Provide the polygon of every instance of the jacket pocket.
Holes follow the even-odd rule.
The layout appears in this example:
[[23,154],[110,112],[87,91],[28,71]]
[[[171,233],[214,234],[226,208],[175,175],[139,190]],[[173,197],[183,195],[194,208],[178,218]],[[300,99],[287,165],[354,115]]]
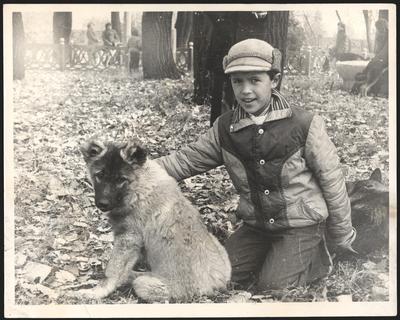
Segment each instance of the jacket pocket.
[[307,205],[304,200],[301,198],[295,202],[288,205],[286,209],[288,225],[295,227],[299,227],[311,225],[319,222],[324,220],[324,217],[316,211]]
[[306,203],[305,202],[303,198],[302,197],[300,201],[302,210],[304,216],[309,218],[313,221],[319,222],[324,220],[324,217],[319,213],[315,210],[313,209]]

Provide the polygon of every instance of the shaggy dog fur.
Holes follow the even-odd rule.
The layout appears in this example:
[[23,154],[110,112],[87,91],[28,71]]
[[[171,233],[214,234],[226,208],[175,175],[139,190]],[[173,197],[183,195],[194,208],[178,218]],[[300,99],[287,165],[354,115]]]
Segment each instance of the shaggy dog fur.
[[[215,290],[224,290],[230,278],[231,268],[227,253],[215,237],[208,232],[202,221],[199,213],[182,194],[175,180],[171,177],[155,162],[146,159],[146,151],[136,144],[122,145],[89,141],[81,149],[88,166],[95,191],[96,205],[104,211],[108,211],[114,234],[114,245],[111,257],[105,272],[106,278],[102,284],[92,289],[79,291],[80,295],[95,298],[105,297],[124,284],[131,283],[138,297],[148,301],[162,301],[170,299],[185,301],[199,295],[213,295]],[[148,272],[133,272],[134,265],[140,260],[144,248],[146,261],[152,270]]]

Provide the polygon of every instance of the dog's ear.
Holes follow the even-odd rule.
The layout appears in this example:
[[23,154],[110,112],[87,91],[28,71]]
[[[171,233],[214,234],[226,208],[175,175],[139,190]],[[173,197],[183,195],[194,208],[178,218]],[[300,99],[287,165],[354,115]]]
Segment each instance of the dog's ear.
[[92,161],[98,159],[102,157],[106,151],[106,148],[102,142],[95,140],[89,140],[80,147],[80,150],[83,155],[86,162]]
[[374,181],[382,182],[382,176],[381,172],[379,168],[376,168],[372,173],[370,177],[371,180],[376,180]]
[[146,162],[147,156],[147,150],[139,145],[135,143],[128,143],[125,147],[121,149],[120,154],[123,160],[129,164],[132,165],[136,164],[141,166],[142,165]]

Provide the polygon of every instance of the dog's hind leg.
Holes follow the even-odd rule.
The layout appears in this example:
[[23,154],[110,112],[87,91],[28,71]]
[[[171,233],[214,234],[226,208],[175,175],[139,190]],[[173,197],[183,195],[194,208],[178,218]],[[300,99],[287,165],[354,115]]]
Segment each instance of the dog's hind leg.
[[143,274],[145,275],[138,276],[135,280],[134,278],[132,285],[135,291],[136,295],[144,300],[151,302],[159,302],[168,300],[170,298],[170,294],[167,283],[149,271]]

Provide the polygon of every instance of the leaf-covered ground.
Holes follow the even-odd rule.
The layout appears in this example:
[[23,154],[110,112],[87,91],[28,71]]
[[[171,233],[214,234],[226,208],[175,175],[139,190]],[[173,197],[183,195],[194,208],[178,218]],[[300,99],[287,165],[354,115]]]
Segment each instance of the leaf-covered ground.
[[[14,107],[15,248],[16,304],[75,303],[79,301],[57,294],[62,290],[71,290],[95,285],[102,276],[112,247],[112,233],[106,219],[94,206],[93,191],[86,176],[86,168],[79,151],[79,145],[94,134],[101,134],[116,138],[137,135],[150,151],[151,157],[156,158],[193,141],[209,127],[208,106],[197,106],[192,103],[193,85],[191,79],[152,81],[142,81],[138,77],[128,78],[117,74],[88,72],[28,71],[25,80],[14,82]],[[386,184],[388,180],[388,100],[383,98],[358,97],[339,90],[338,78],[320,75],[309,78],[298,76],[286,76],[282,91],[290,102],[322,115],[326,121],[328,131],[338,149],[347,180],[367,178],[374,168],[381,168]],[[193,302],[226,302],[319,301],[377,301],[388,300],[388,252],[376,252],[367,259],[360,259],[349,262],[335,262],[335,269],[328,278],[306,287],[270,292],[254,296],[247,292],[230,290],[211,301],[208,297],[199,297]],[[238,198],[224,169],[218,168],[207,173],[188,179],[180,184],[185,194],[199,209],[208,228],[223,242],[236,226],[234,213]],[[114,293],[101,303],[138,303],[137,299],[131,289],[125,288]]]

